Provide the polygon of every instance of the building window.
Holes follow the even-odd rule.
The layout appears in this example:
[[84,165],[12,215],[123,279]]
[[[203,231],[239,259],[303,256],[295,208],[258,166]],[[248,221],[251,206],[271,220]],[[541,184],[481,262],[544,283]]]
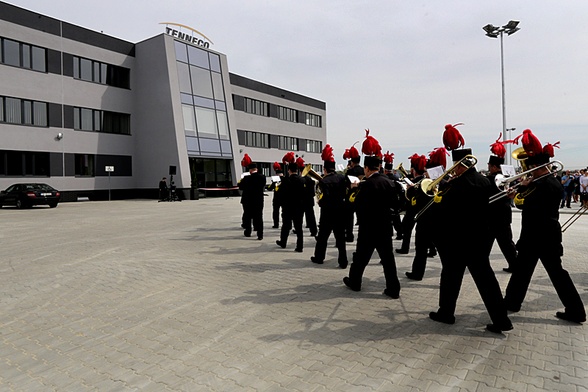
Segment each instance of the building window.
[[322,142],[320,141],[307,140],[306,143],[306,150],[307,152],[320,153],[322,152]]
[[0,97],[0,122],[32,126],[44,127],[48,127],[48,118],[47,103],[8,97]]
[[244,110],[245,112],[263,116],[267,117],[269,112],[269,103],[245,97],[244,100]]
[[84,58],[73,56],[73,60],[74,78],[78,79],[116,87],[130,89],[130,69]]
[[278,118],[281,120],[293,122],[297,122],[297,111],[294,109],[289,108],[280,106],[278,106]]
[[50,172],[49,167],[49,152],[10,151],[0,151],[0,176],[25,176],[48,177]]
[[75,154],[75,176],[80,176],[95,177],[95,156],[88,154]]
[[278,137],[279,141],[279,149],[282,150],[298,151],[298,138],[296,138],[285,136],[280,136]]
[[46,49],[32,45],[11,40],[4,38],[0,38],[0,61],[4,64],[33,70],[41,72],[46,72],[47,67],[46,54]]
[[249,131],[244,131],[245,135],[245,146],[251,147],[264,148],[269,148],[269,135],[264,133]]
[[305,113],[305,124],[311,126],[317,127],[321,127],[321,120],[322,120],[321,116],[309,113]]
[[74,129],[79,130],[102,132],[106,133],[131,135],[130,114],[121,113],[84,108],[74,107]]

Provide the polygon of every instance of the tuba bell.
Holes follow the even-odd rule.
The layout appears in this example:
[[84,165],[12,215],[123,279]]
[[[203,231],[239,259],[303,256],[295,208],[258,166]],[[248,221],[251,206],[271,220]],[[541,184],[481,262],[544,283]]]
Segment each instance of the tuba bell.
[[[322,176],[312,169],[311,165],[307,164],[301,173],[302,178],[303,177],[307,176],[311,178],[317,182],[319,182],[322,180]],[[322,191],[319,185],[318,187],[317,185],[315,193],[318,202],[319,201],[320,201],[322,197]]]
[[527,153],[524,149],[523,147],[520,147],[516,149],[511,153],[512,158],[518,161],[523,171],[527,171],[528,169],[526,162],[526,159],[529,157]]

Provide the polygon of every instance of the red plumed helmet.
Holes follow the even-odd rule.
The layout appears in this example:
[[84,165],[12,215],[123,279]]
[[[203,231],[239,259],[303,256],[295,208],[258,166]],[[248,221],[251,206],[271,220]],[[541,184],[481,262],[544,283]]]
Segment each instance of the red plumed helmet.
[[365,129],[366,136],[364,141],[362,145],[362,153],[368,156],[375,156],[382,157],[381,149],[382,149],[378,141],[373,137],[369,135],[369,129]]
[[359,151],[355,148],[355,144],[359,143],[358,142],[358,141],[354,143],[351,148],[345,150],[344,154],[343,155],[343,159],[348,159],[359,158]]
[[[321,158],[324,161],[331,162],[335,162],[335,160],[334,156],[333,149],[330,145],[331,144],[326,144],[322,151]],[[346,158],[344,157],[344,159],[348,159]]]
[[548,143],[544,146],[543,150],[542,150],[544,154],[548,155],[551,158],[555,157],[554,156],[554,148],[559,148],[560,141],[557,142],[553,144],[549,143]]
[[451,151],[456,149],[465,145],[465,141],[463,137],[460,133],[455,127],[464,124],[462,123],[458,123],[453,125],[449,124],[445,125],[445,130],[443,134],[443,142],[446,149]]
[[446,157],[450,155],[449,154],[446,148],[442,147],[440,147],[435,149],[429,153],[429,163],[431,167],[438,166],[442,166],[445,170],[446,166]]
[[285,154],[282,160],[283,163],[286,164],[295,163],[295,156],[294,152],[289,152]]
[[283,171],[282,168],[281,164],[278,162],[274,162],[273,167],[274,171],[277,172],[281,172]]
[[517,144],[520,138],[525,152],[530,156],[538,155],[542,153],[543,149],[539,140],[532,132],[530,129],[525,129],[522,134],[516,137],[513,142]]
[[426,163],[427,163],[427,159],[425,155],[419,155],[416,153],[409,157],[409,158],[411,162],[411,167],[416,168],[414,169],[422,173],[425,169]]
[[504,158],[506,151],[505,144],[512,143],[513,143],[513,140],[501,141],[502,136],[502,132],[501,132],[498,139],[494,143],[490,145],[491,149],[490,148],[491,153],[495,155],[500,158]]
[[304,160],[300,157],[298,157],[295,162],[299,169],[300,167],[300,169],[304,168],[305,164]]
[[385,164],[386,163],[390,164],[392,163],[394,158],[394,154],[392,153],[391,155],[389,151],[388,151],[384,154],[383,159]]
[[246,153],[245,153],[243,158],[241,162],[241,166],[247,168],[252,162],[252,161],[248,154]]

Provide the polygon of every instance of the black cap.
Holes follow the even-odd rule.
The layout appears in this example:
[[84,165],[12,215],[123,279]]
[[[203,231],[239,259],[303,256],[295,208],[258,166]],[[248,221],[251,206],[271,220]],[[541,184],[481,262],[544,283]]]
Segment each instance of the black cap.
[[288,171],[295,173],[298,172],[298,165],[295,163],[289,163],[288,166]]
[[393,166],[392,163],[385,163],[384,168],[386,170],[393,170]]
[[465,156],[470,155],[472,154],[472,150],[468,148],[463,148],[465,149],[460,149],[452,150],[452,158],[453,162],[456,162],[464,158]]
[[500,166],[500,165],[504,164],[505,160],[503,157],[499,157],[494,155],[491,155],[489,158],[488,164],[496,166]]
[[542,154],[536,154],[532,156],[529,156],[525,161],[525,162],[527,166],[532,165],[539,165],[547,163],[550,161],[550,156],[547,154],[540,153]]
[[365,156],[364,159],[364,166],[366,166],[370,168],[377,168],[381,165],[382,161],[383,160],[379,157],[375,156]]
[[335,169],[335,162],[333,161],[324,161],[323,164],[324,168],[327,169]]
[[256,163],[251,163],[251,164],[247,166],[248,170],[256,169],[257,167]]

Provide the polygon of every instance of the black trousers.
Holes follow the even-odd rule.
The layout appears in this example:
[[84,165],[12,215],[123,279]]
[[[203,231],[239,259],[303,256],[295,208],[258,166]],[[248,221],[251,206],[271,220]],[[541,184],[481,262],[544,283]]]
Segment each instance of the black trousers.
[[317,235],[317,226],[316,219],[314,211],[314,205],[310,204],[309,204],[305,206],[304,211],[305,221],[306,219],[306,225],[310,232],[313,236]]
[[406,211],[404,216],[402,220],[402,238],[403,236],[402,243],[400,249],[404,251],[409,251],[410,247],[411,238],[413,229],[416,223],[414,219],[416,212],[413,208]]
[[433,223],[419,220],[416,224],[415,233],[415,254],[412,265],[411,272],[418,278],[423,278],[425,272],[429,250],[434,249],[432,237],[432,231],[434,228]]
[[475,283],[493,324],[506,325],[510,324],[507,314],[507,310],[498,281],[490,265],[489,257],[482,244],[475,244],[476,248],[465,248],[459,249],[445,245],[437,247],[442,265],[439,298],[439,313],[450,317],[455,314],[456,305],[466,267],[467,267]]
[[253,223],[253,230],[257,231],[257,237],[263,237],[263,205],[251,205],[243,204],[243,211],[242,224],[246,234],[251,234],[252,228],[252,221]]
[[386,289],[391,293],[395,294],[400,292],[400,284],[398,278],[392,243],[392,230],[374,231],[367,233],[363,231],[360,226],[357,240],[356,251],[353,255],[353,261],[350,267],[349,276],[350,284],[355,287],[361,288],[363,274],[373,254],[374,250],[378,252],[383,268],[386,284]]
[[345,235],[343,224],[343,215],[341,209],[335,209],[321,208],[317,240],[315,247],[314,256],[319,261],[323,261],[326,256],[327,243],[331,233],[333,233],[335,238],[336,244],[338,251],[338,259],[339,263],[347,262]]
[[519,311],[526,295],[529,285],[536,266],[540,259],[566,311],[571,314],[585,317],[586,313],[584,306],[577,290],[567,271],[562,267],[561,253],[554,250],[541,252],[535,249],[524,247],[520,247],[515,268],[507,286],[505,296],[505,301],[509,310]]
[[282,207],[282,225],[280,235],[280,241],[284,244],[286,244],[293,225],[296,232],[297,240],[296,245],[296,249],[303,250],[303,234],[302,225],[304,212],[303,208],[286,208]]
[[280,209],[280,204],[278,203],[272,203],[272,212],[273,226],[279,227]]
[[354,204],[350,202],[346,202],[343,212],[344,218],[344,222],[343,220],[345,238],[350,240],[354,239],[353,229],[354,227],[354,222],[355,208]]
[[402,221],[400,217],[400,214],[396,213],[395,212],[392,216],[392,222],[393,228],[396,232],[397,236],[402,236]]
[[509,268],[514,268],[516,264],[517,260],[517,252],[516,247],[513,241],[513,235],[510,223],[501,224],[491,225],[490,230],[489,246],[488,251],[490,252],[492,248],[495,239],[498,244],[501,251],[505,257]]

